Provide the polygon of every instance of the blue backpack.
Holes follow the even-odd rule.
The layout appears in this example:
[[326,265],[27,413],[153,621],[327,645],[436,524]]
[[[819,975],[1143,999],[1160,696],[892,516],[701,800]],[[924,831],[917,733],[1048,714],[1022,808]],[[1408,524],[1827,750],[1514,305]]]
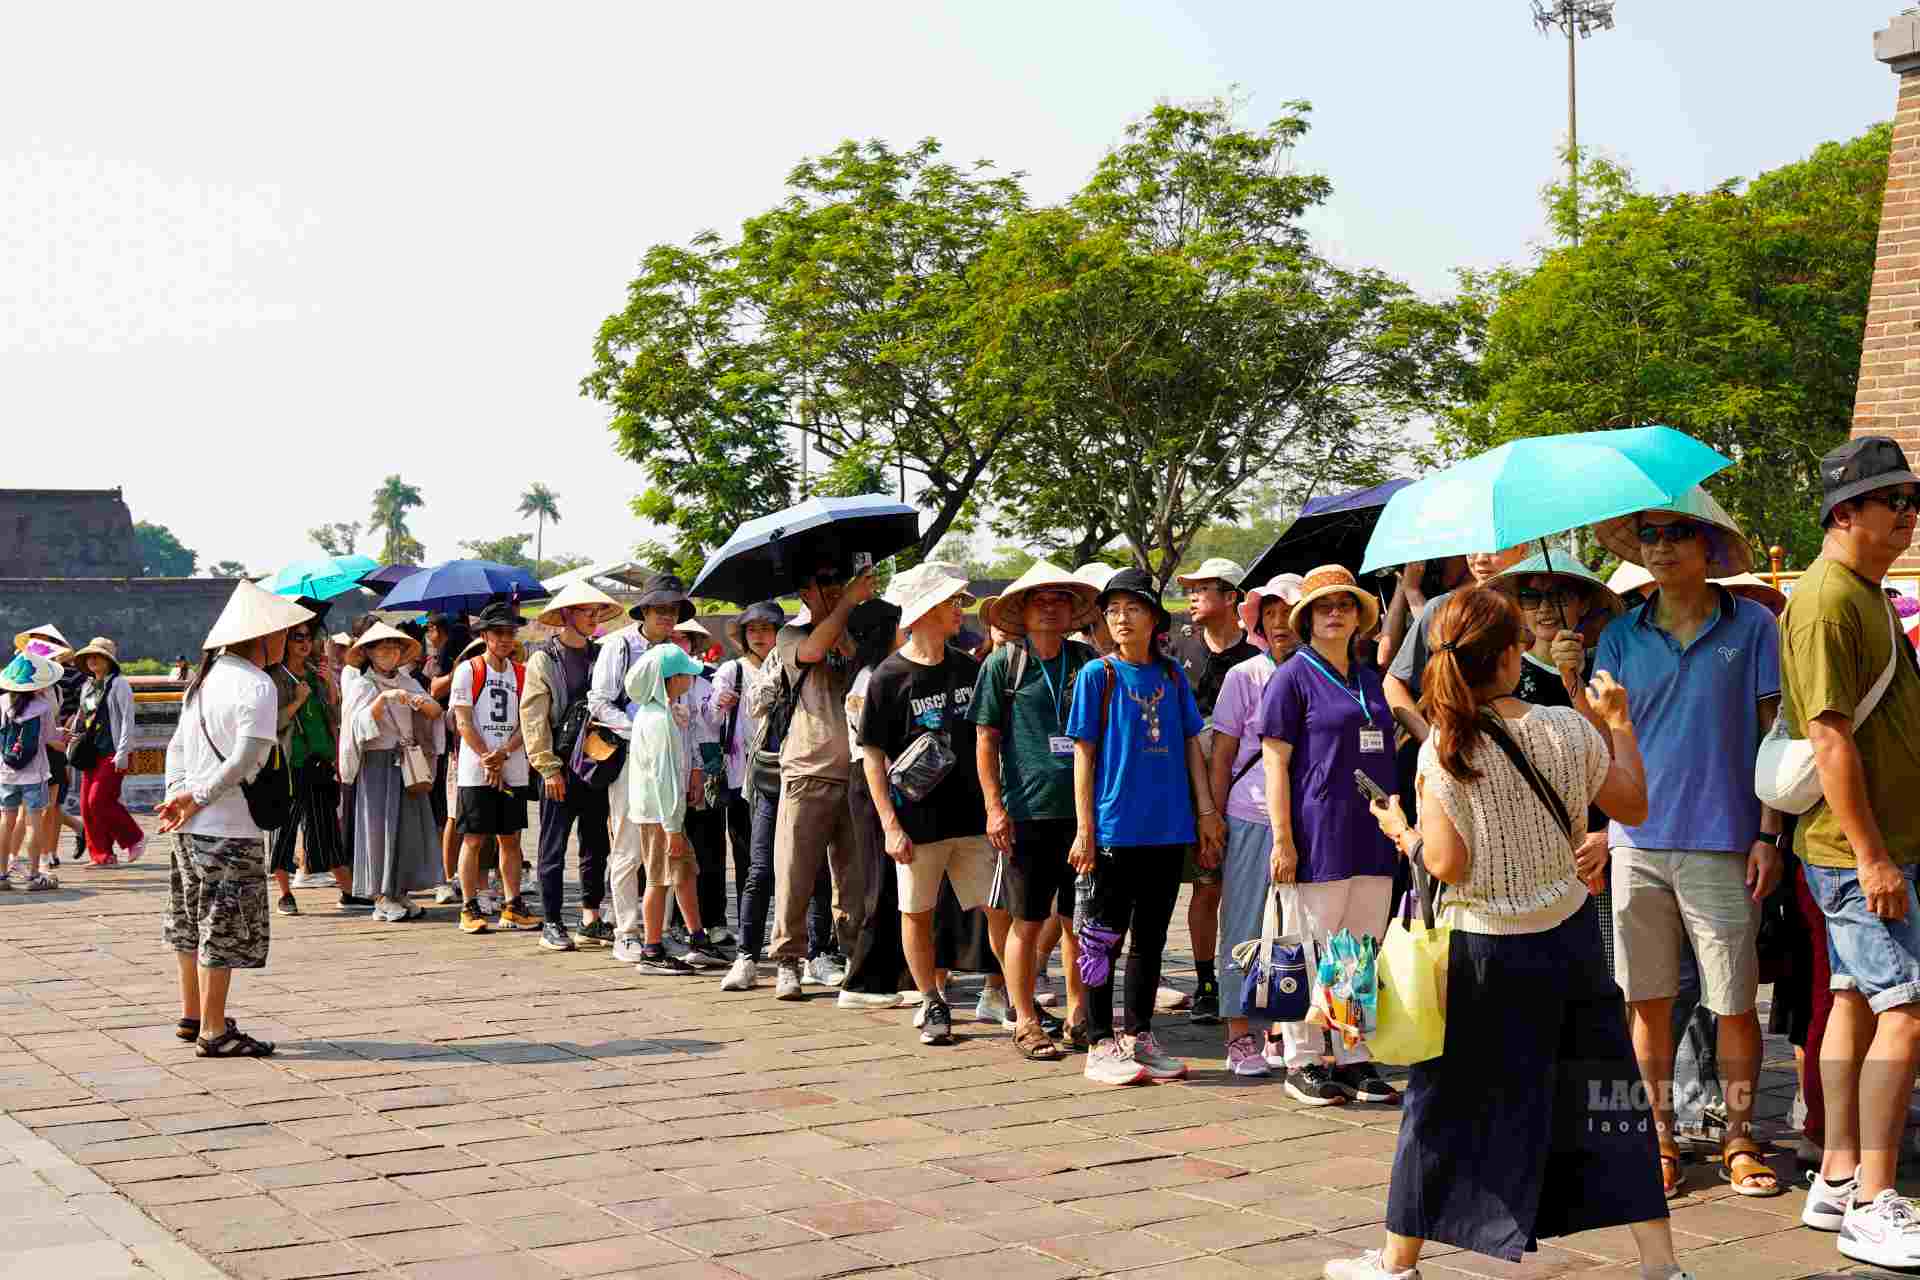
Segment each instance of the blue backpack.
[[25,719],[9,719],[0,726],[0,760],[9,768],[18,770],[31,765],[37,756],[40,745],[40,716],[36,715]]

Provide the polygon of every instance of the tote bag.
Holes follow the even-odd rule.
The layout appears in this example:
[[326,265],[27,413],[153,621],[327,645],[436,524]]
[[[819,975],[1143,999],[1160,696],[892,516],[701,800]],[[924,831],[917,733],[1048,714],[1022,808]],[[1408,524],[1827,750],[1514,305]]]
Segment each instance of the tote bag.
[[1233,959],[1243,972],[1242,1009],[1246,1016],[1269,1018],[1276,1022],[1300,1022],[1306,1019],[1310,1001],[1310,981],[1305,942],[1298,936],[1280,936],[1279,886],[1268,894],[1261,938],[1242,942],[1232,949]]
[[[1391,922],[1380,951],[1378,966],[1378,1026],[1367,1042],[1374,1059],[1392,1064],[1410,1065],[1438,1057],[1444,1050],[1449,951],[1452,927],[1435,925],[1434,913],[1436,887],[1428,873],[1415,862],[1413,884],[1403,899],[1401,915]],[[1421,918],[1413,919],[1412,908],[1415,897],[1420,898]]]

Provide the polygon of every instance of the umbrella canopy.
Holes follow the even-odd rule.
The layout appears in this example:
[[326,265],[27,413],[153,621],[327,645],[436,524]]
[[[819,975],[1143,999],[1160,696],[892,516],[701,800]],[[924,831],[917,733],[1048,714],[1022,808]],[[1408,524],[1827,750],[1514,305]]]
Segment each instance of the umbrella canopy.
[[799,587],[798,576],[824,560],[846,565],[854,553],[867,552],[877,561],[913,545],[919,538],[917,509],[881,495],[865,495],[846,498],[812,498],[787,509],[746,522],[707,561],[689,594],[747,604],[789,593]]
[[1732,464],[1729,459],[1680,432],[1661,426],[1517,439],[1406,486],[1391,497],[1368,543],[1362,571],[1459,554],[1502,550],[1633,512],[1667,505],[1709,476]]
[[1414,482],[1401,477],[1366,489],[1312,499],[1276,541],[1249,567],[1242,584],[1250,589],[1283,573],[1306,574],[1317,567],[1335,563],[1359,574],[1369,540],[1385,506],[1393,495]]
[[272,594],[284,597],[305,597],[321,601],[330,600],[358,588],[364,575],[378,568],[378,562],[361,554],[344,556],[325,556],[295,561],[285,566],[263,585]]
[[406,564],[391,564],[377,567],[360,578],[360,584],[378,595],[383,596],[407,578],[421,571],[422,566]]
[[656,570],[651,567],[629,560],[593,563],[544,580],[542,585],[557,593],[576,583],[590,583],[602,578],[636,589],[644,586],[646,581]]
[[381,611],[445,612],[471,614],[498,600],[516,604],[548,598],[549,591],[527,570],[483,560],[454,560],[429,569],[418,570],[400,582],[381,602]]

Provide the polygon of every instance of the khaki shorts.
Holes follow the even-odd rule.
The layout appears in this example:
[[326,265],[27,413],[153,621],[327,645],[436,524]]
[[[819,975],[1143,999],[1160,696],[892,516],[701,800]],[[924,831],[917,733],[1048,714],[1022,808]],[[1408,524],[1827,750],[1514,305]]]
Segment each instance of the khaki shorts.
[[674,887],[691,882],[696,878],[697,865],[690,846],[685,854],[675,855],[672,851],[671,836],[662,825],[651,823],[638,823],[645,883],[650,888],[656,886]]
[[1617,846],[1611,850],[1616,976],[1628,1002],[1670,998],[1678,993],[1682,950],[1691,944],[1700,972],[1701,1003],[1716,1015],[1743,1015],[1755,1008],[1758,983],[1757,939],[1761,915],[1745,884],[1747,857],[1723,851],[1648,850]]
[[901,912],[916,914],[933,911],[937,903],[943,874],[952,884],[961,909],[968,910],[987,904],[999,858],[983,836],[968,836],[915,845],[913,862],[896,865],[899,903]]

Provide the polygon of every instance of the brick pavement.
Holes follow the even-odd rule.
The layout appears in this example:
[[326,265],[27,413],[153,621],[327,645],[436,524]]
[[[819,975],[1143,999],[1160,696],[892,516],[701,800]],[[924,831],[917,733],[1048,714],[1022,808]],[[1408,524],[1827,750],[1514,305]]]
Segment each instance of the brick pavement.
[[[0,1280],[192,1274],[189,1250],[157,1251],[152,1223],[230,1276],[253,1280],[348,1275],[470,1280],[597,1276],[803,1278],[851,1273],[1012,1280],[1126,1272],[1149,1277],[1315,1277],[1324,1258],[1379,1242],[1397,1113],[1377,1106],[1311,1110],[1290,1103],[1275,1082],[1233,1080],[1219,1071],[1218,1032],[1164,1019],[1163,1040],[1197,1067],[1187,1084],[1100,1092],[1080,1079],[1080,1058],[1040,1065],[1018,1059],[1005,1032],[960,1021],[954,1047],[922,1049],[904,1012],[840,1012],[828,994],[779,1004],[768,989],[725,995],[716,979],[642,978],[604,952],[543,953],[532,934],[459,935],[445,907],[418,924],[383,926],[334,910],[331,892],[301,891],[301,917],[275,920],[271,968],[238,978],[233,1010],[248,1030],[282,1045],[269,1062],[207,1062],[174,1039],[173,964],[156,937],[165,876],[160,840],[147,863],[104,873],[67,868],[61,893],[0,897],[0,1103],[18,1127],[0,1130]],[[1797,1228],[1800,1195],[1741,1201],[1695,1164],[1673,1218],[1686,1263],[1701,1279],[1776,1280],[1842,1269],[1830,1238]],[[1632,1279],[1632,1245],[1624,1229],[1551,1242],[1520,1267],[1436,1248],[1422,1267],[1435,1280],[1596,1272]],[[1790,1051],[1770,1041],[1762,1112],[1777,1119],[1793,1096]],[[1176,913],[1173,975],[1189,984],[1183,907]]]

